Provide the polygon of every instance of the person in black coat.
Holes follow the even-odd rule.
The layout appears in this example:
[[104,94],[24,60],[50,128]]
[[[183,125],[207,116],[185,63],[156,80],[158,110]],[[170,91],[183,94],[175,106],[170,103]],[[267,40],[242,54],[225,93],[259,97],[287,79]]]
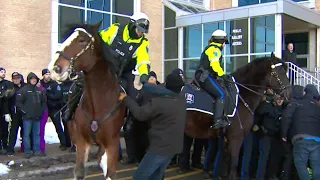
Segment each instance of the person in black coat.
[[150,121],[150,128],[148,134],[150,144],[147,152],[134,175],[132,180],[145,180],[152,179],[156,180],[161,179],[164,177],[165,170],[168,166],[173,156],[182,151],[184,130],[186,118],[186,104],[184,94],[180,94],[181,89],[184,84],[181,77],[176,75],[170,74],[166,79],[166,88],[174,93],[167,95],[162,95],[152,98],[149,102],[142,106],[140,106],[131,98],[122,93],[120,95],[119,100],[123,100],[136,119],[140,121]]
[[8,147],[7,151],[7,155],[10,156],[14,154],[14,148],[16,143],[19,126],[22,130],[23,126],[22,115],[21,111],[17,109],[16,104],[16,95],[17,93],[25,84],[23,80],[23,76],[19,73],[18,72],[14,72],[13,74],[12,72],[12,81],[14,85],[15,93],[15,94],[10,100],[10,112],[12,119],[12,121],[10,131]]
[[261,129],[263,133],[263,135],[260,140],[260,153],[258,167],[256,177],[256,179],[265,179],[265,173],[267,169],[267,164],[270,156],[269,155],[271,151],[271,145],[281,137],[279,136],[280,130],[280,121],[283,109],[283,103],[284,101],[280,97],[274,96],[276,99],[269,101],[267,100],[261,103],[255,112],[258,117],[257,119],[261,121],[256,123],[259,124]]
[[31,145],[30,136],[32,131],[33,145],[33,153],[37,156],[45,156],[45,154],[41,152],[40,147],[40,122],[44,112],[46,108],[46,97],[39,87],[36,86],[40,79],[32,72],[28,74],[27,79],[28,83],[22,88],[17,92],[16,99],[16,105],[18,109],[22,112],[23,125],[24,131],[23,137],[23,141],[25,149],[24,150],[26,158],[30,158],[33,155],[31,151]]
[[293,157],[295,166],[299,175],[300,179],[307,180],[311,178],[307,169],[308,160],[310,161],[310,165],[313,171],[313,179],[320,179],[320,130],[320,99],[319,94],[316,87],[312,84],[308,84],[305,88],[305,94],[302,99],[291,102],[286,108],[283,114],[283,118],[281,126],[281,134],[282,140],[286,142],[291,140],[291,142],[293,145]]
[[13,85],[13,83],[5,79],[6,75],[6,70],[2,67],[0,67],[0,154],[6,154],[6,153],[8,146],[8,140],[9,130],[8,130],[12,121],[12,119],[10,113],[10,107],[9,103],[11,98],[14,94],[15,93]]
[[67,149],[65,136],[61,123],[61,117],[59,112],[56,116],[55,114],[62,108],[63,102],[63,97],[62,90],[59,84],[51,79],[51,74],[49,70],[47,69],[43,69],[42,72],[43,79],[41,81],[41,85],[46,89],[47,103],[49,115],[54,125],[60,141],[60,148],[61,150],[65,150]]

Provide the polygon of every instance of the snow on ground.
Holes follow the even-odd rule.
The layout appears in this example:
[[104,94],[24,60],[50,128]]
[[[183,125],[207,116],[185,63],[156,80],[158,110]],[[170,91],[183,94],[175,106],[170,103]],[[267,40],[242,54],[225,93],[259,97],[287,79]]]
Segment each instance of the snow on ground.
[[[54,126],[53,122],[47,122],[45,128],[45,138],[46,144],[51,144],[60,143],[58,136],[56,132],[55,126]],[[18,134],[16,144],[15,148],[16,147],[20,147],[21,145],[20,133],[20,129],[19,127]],[[63,125],[62,126],[63,128]]]
[[0,176],[5,174],[9,174],[8,173],[10,170],[7,165],[1,164],[0,162]]

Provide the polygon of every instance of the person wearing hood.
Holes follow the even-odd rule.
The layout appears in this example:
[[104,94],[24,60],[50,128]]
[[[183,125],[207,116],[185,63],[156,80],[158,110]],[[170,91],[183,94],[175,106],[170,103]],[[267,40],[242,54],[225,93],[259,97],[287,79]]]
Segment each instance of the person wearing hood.
[[310,163],[311,167],[313,170],[313,179],[320,179],[320,130],[320,98],[316,86],[309,84],[304,88],[305,94],[300,100],[292,101],[286,108],[283,114],[281,124],[281,132],[282,140],[286,142],[290,139],[293,146],[293,157],[295,166],[299,175],[300,179],[309,180],[311,178],[307,169],[308,160]]
[[23,140],[25,156],[28,160],[32,155],[31,150],[31,146],[30,137],[32,131],[33,147],[33,151],[34,155],[39,156],[45,156],[45,154],[41,152],[40,147],[40,122],[42,118],[44,112],[46,108],[46,98],[45,93],[41,91],[41,90],[37,85],[39,79],[36,74],[30,72],[27,77],[27,84],[17,92],[16,101],[16,105],[18,109],[22,112],[23,126],[24,130],[23,135]]

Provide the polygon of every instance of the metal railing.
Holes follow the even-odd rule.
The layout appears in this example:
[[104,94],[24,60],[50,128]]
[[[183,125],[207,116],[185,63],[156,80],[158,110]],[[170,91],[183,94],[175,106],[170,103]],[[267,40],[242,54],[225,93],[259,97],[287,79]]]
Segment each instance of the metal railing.
[[290,62],[286,62],[288,66],[288,71],[287,75],[289,79],[291,84],[305,86],[308,84],[312,84],[316,86],[318,90],[319,92],[320,90],[320,81],[318,77],[320,77],[320,73],[318,76],[317,69],[313,76],[312,72],[309,72],[305,70]]

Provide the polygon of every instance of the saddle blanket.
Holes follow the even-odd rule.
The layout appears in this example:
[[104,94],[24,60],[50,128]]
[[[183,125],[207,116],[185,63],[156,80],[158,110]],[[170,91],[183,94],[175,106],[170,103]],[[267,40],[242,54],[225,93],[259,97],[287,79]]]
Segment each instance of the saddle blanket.
[[[214,107],[215,99],[205,91],[198,87],[194,85],[193,85],[188,84],[183,87],[182,91],[185,95],[187,106],[187,110],[190,111],[196,111],[212,115],[214,115]],[[238,98],[239,90],[236,84],[231,82],[235,82],[235,81],[234,77],[230,77],[229,82],[225,83],[225,85],[222,85],[225,91],[226,96],[225,97],[225,106],[224,110],[225,114],[229,117],[234,117],[235,114],[237,109],[238,102]]]

